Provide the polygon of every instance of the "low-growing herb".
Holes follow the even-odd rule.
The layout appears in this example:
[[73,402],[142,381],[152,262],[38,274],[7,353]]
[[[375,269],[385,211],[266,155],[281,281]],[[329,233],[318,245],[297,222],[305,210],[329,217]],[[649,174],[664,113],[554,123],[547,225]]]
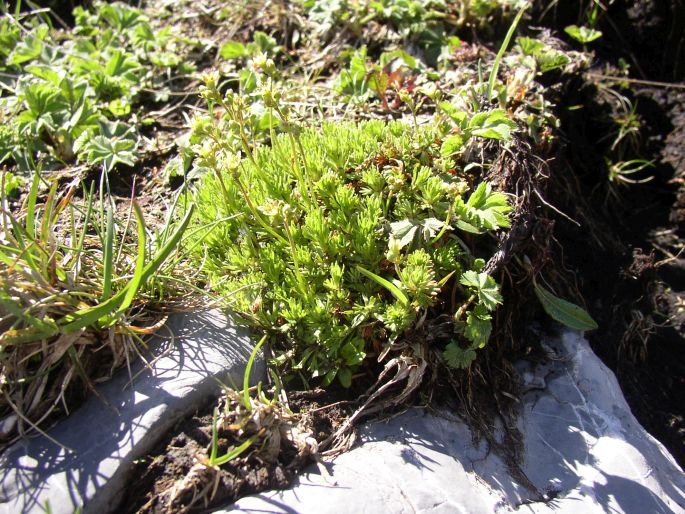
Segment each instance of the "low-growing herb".
[[6,13],[0,24],[0,53],[6,56],[0,67],[4,77],[4,93],[0,101],[0,117],[4,123],[0,135],[0,162],[13,161],[21,170],[32,171],[35,159],[69,163],[77,159],[92,165],[103,163],[107,172],[117,163],[133,165],[140,136],[137,129],[138,120],[130,107],[136,103],[143,88],[152,88],[171,70],[190,70],[181,59],[175,40],[168,29],[155,31],[140,10],[118,2],[109,3],[96,2],[91,12],[79,6],[74,11],[75,27],[68,31],[56,31],[43,22],[41,17],[28,15],[20,20]]
[[[424,312],[444,305],[446,291],[455,289],[457,319],[454,343],[473,350],[486,344],[491,312],[501,300],[495,280],[480,271],[482,265],[462,239],[508,226],[506,197],[483,182],[468,194],[467,175],[434,167],[434,159],[441,160],[442,128],[413,127],[400,123],[325,123],[319,128],[300,129],[288,123],[289,131],[275,136],[270,147],[253,148],[244,144],[237,112],[234,135],[206,125],[203,130],[209,150],[198,157],[195,165],[210,169],[196,191],[199,226],[244,212],[216,226],[204,239],[206,246],[202,254],[212,289],[232,293],[233,307],[255,325],[276,336],[277,360],[291,373],[328,385],[336,377],[343,386],[349,386],[354,374],[368,357],[377,357],[416,326]],[[483,131],[483,137],[500,136],[499,123],[512,130],[500,113],[489,113],[475,122],[473,132]],[[237,99],[233,96],[227,101],[207,90],[203,95],[231,108]]]

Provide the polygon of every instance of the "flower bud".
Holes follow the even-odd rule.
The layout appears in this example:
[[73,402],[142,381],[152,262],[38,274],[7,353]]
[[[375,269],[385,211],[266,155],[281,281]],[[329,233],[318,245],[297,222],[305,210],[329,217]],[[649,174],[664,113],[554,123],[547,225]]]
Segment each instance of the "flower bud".
[[265,106],[269,108],[274,108],[279,106],[279,103],[282,97],[282,93],[272,82],[270,78],[267,83],[259,88],[258,92],[262,99]]
[[264,53],[261,52],[253,58],[249,64],[250,69],[251,69],[255,72],[262,72],[268,76],[272,76],[276,70],[274,61],[270,58]]
[[215,70],[202,73],[200,78],[204,84],[207,89],[213,90],[217,89],[220,78],[219,72]]
[[399,91],[399,97],[402,102],[411,105],[412,103],[412,98],[410,94],[406,89],[403,89]]
[[398,264],[401,260],[401,249],[402,247],[399,240],[397,240],[392,234],[389,239],[388,246],[388,250],[385,255],[386,259],[394,264]]

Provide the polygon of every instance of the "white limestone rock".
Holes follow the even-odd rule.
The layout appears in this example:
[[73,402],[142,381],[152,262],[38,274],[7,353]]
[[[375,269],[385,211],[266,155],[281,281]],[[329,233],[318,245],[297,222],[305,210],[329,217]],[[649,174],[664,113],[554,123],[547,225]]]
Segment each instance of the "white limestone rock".
[[[52,514],[72,514],[81,506],[83,514],[116,512],[132,461],[145,455],[177,421],[191,414],[199,403],[218,391],[220,381],[227,384],[242,384],[244,370],[255,343],[246,329],[237,327],[224,313],[213,310],[202,313],[173,315],[167,323],[169,338],[159,338],[151,344],[157,357],[150,370],[138,365],[133,371],[134,381],[130,383],[129,374],[124,370],[97,389],[107,404],[96,397],[90,397],[84,405],[50,429],[48,434],[70,451],[41,436],[21,441],[0,455],[0,467],[4,471],[0,483],[0,514],[43,513],[49,504]],[[253,383],[265,376],[264,362],[260,357],[252,368]]]
[[433,415],[421,409],[413,409],[386,422],[368,424],[361,432],[361,445],[331,462],[328,468],[337,485],[330,484],[312,467],[290,490],[269,492],[241,499],[234,505],[216,512],[261,512],[312,514],[341,513],[510,513],[622,513],[629,514],[685,512],[685,475],[665,448],[644,430],[631,413],[614,375],[593,352],[580,333],[568,332],[548,345],[554,357],[547,365],[535,369],[523,362],[520,368],[528,392],[524,395],[519,427],[524,438],[525,456],[521,468],[538,491],[529,490],[514,479],[505,465],[484,442],[474,446],[471,432],[463,422],[449,414]]

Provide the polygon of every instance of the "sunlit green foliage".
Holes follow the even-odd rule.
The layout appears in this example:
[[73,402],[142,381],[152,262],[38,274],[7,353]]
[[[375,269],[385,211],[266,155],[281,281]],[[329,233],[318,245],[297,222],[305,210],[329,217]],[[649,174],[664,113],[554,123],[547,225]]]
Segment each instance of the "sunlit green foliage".
[[375,354],[413,328],[425,310],[438,307],[445,284],[456,287],[465,305],[455,338],[476,349],[486,343],[490,324],[488,313],[501,301],[495,281],[480,271],[484,261],[475,257],[461,238],[462,232],[480,233],[508,226],[506,197],[484,183],[469,194],[465,177],[439,166],[441,129],[422,128],[416,131],[405,124],[374,121],[361,124],[331,123],[296,134],[279,134],[271,145],[241,159],[220,129],[206,134],[213,143],[212,150],[199,157],[196,165],[211,168],[197,192],[199,223],[207,224],[238,214],[243,214],[216,225],[205,238],[202,257],[213,288],[232,294],[233,307],[256,325],[282,338],[278,360],[290,370],[330,383],[336,376],[347,387],[352,375],[368,355]]
[[33,169],[36,157],[64,163],[72,163],[75,159],[92,164],[102,164],[107,172],[117,163],[132,165],[135,161],[139,138],[136,127],[139,121],[132,107],[138,100],[143,89],[152,87],[171,70],[188,69],[188,65],[182,63],[176,40],[169,28],[155,31],[140,10],[116,1],[110,4],[96,3],[92,12],[79,7],[75,9],[75,27],[69,32],[52,30],[38,14],[28,14],[20,19],[7,15],[0,20],[0,53],[3,57],[0,70],[3,74],[4,90],[0,102],[0,117],[3,127],[0,137],[0,162],[11,159],[22,169]]

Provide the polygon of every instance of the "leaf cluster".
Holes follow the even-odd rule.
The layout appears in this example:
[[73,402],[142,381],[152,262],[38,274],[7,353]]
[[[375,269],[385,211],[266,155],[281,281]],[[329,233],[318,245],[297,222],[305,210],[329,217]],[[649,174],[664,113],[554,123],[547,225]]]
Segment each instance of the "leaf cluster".
[[371,62],[367,57],[367,49],[365,45],[356,50],[342,53],[342,57],[349,60],[348,66],[341,70],[334,85],[334,89],[338,94],[343,95],[358,104],[367,101],[374,92],[387,109],[388,105],[386,94],[389,89],[400,89],[405,75],[409,75],[418,70],[420,65],[415,58],[402,50],[382,52],[377,63]]
[[556,69],[562,68],[571,63],[572,59],[564,52],[551,46],[540,40],[528,37],[520,37],[516,40],[522,53],[533,58],[536,67],[542,74]]
[[508,13],[521,7],[526,0],[477,0],[450,2],[443,0],[376,0],[368,2],[357,2],[349,0],[305,0],[304,4],[307,15],[316,31],[328,38],[334,31],[338,33],[342,25],[358,37],[363,35],[368,31],[378,31],[371,24],[383,24],[404,41],[405,45],[410,44],[420,49],[427,63],[434,65],[442,54],[449,51],[453,40],[455,31],[471,24],[486,27],[494,16]]
[[139,137],[136,127],[139,121],[132,109],[144,87],[152,87],[172,70],[189,68],[182,61],[176,41],[169,28],[155,31],[140,10],[119,2],[109,3],[96,3],[92,12],[79,7],[74,10],[75,28],[61,32],[50,28],[38,15],[30,15],[25,19],[19,20],[7,15],[0,22],[0,53],[4,58],[0,66],[5,82],[0,100],[0,116],[5,127],[0,135],[0,162],[12,160],[22,169],[34,169],[33,160],[45,158],[62,163],[72,163],[76,158],[89,164],[101,164],[107,172],[117,163],[132,165],[135,160]]
[[213,143],[213,159],[197,159],[213,170],[201,181],[196,194],[199,226],[212,226],[203,239],[202,258],[212,287],[231,295],[233,306],[253,324],[279,336],[281,343],[277,361],[306,380],[317,379],[326,385],[336,378],[345,386],[350,386],[352,376],[367,357],[376,356],[414,327],[422,312],[437,307],[450,279],[468,316],[454,338],[483,345],[487,338],[488,314],[500,300],[494,280],[479,272],[484,262],[476,258],[461,237],[464,223],[472,233],[483,233],[508,226],[506,198],[483,183],[470,194],[463,178],[435,167],[440,158],[441,132],[435,128],[413,129],[403,123],[374,121],[357,125],[349,123],[326,123],[320,128],[306,128],[295,136],[284,132],[273,139],[271,147],[262,147],[238,161],[230,143],[223,146],[224,131],[205,134]]

